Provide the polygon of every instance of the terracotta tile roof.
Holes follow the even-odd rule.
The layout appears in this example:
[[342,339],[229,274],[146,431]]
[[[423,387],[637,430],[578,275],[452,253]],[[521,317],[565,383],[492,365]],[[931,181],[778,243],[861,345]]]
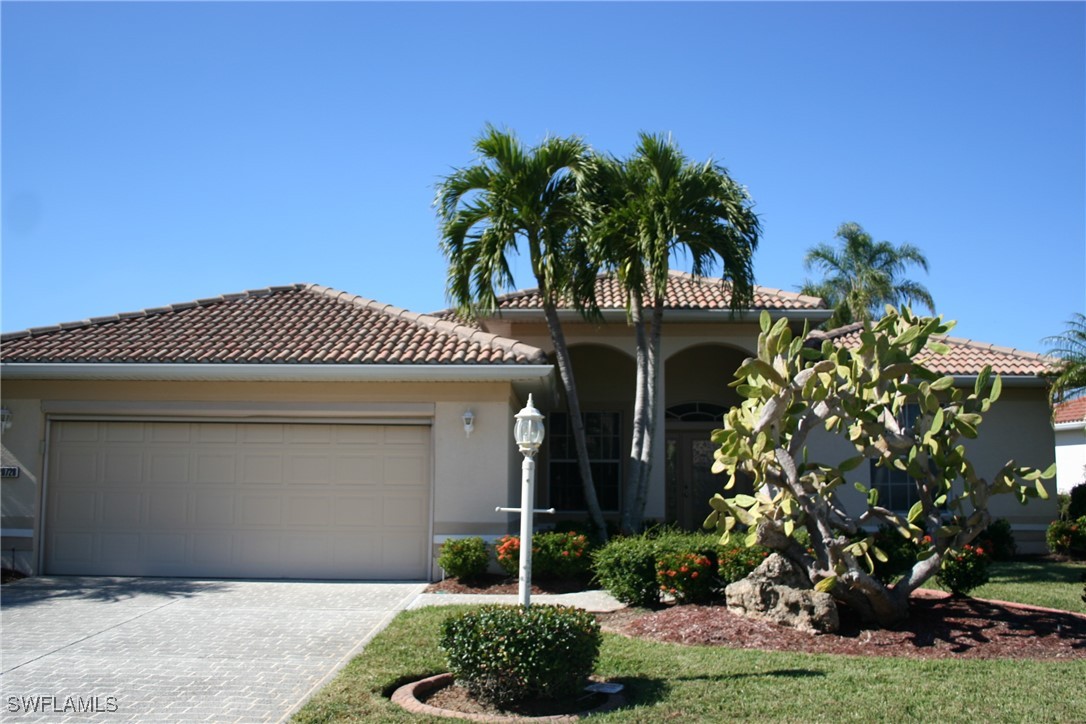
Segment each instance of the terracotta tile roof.
[[134,312],[6,334],[0,337],[0,358],[3,362],[166,363],[483,365],[488,364],[547,364],[546,357],[540,349],[451,321],[419,314],[326,287],[298,284],[250,291]]
[[[730,288],[719,279],[706,277],[696,278],[686,272],[670,271],[666,302],[667,309],[703,310],[730,309]],[[752,310],[821,310],[826,308],[822,300],[818,298],[756,285]],[[625,309],[625,300],[617,281],[613,276],[601,275],[597,281],[596,292],[598,303],[601,309]],[[537,289],[525,289],[499,297],[499,308],[503,310],[524,309],[542,309],[542,300]]]
[[1070,423],[1086,421],[1086,396],[1061,402],[1055,406],[1053,419],[1055,423]]
[[[1007,376],[1041,376],[1050,366],[1053,360],[1039,354],[953,337],[945,336],[936,338],[951,349],[945,354],[924,353],[920,358],[929,369],[945,375],[976,375],[987,365],[991,365],[993,372]],[[817,340],[828,338],[845,347],[853,349],[860,347],[861,322],[826,332],[816,331],[811,333],[810,338]]]

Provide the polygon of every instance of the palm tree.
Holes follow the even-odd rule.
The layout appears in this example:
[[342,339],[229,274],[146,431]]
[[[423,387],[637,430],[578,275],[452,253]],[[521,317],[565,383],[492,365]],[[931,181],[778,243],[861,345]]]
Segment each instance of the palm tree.
[[1043,340],[1051,346],[1047,353],[1060,359],[1050,377],[1050,399],[1053,404],[1067,400],[1086,393],[1086,316],[1076,312],[1067,323],[1067,329],[1059,335],[1048,337]]
[[816,282],[806,281],[800,289],[801,293],[822,298],[834,309],[834,314],[826,323],[826,328],[834,328],[855,322],[870,321],[879,317],[885,304],[898,305],[919,302],[934,313],[935,309],[934,301],[926,288],[915,281],[899,278],[909,265],[917,265],[927,272],[928,266],[926,258],[917,247],[907,244],[897,246],[885,241],[874,242],[858,223],[848,222],[840,225],[835,236],[841,241],[839,250],[824,242],[810,249],[805,257],[804,266],[809,271],[816,268],[823,272],[823,280]]
[[[753,253],[757,245],[760,226],[745,189],[733,181],[723,167],[710,161],[703,164],[692,164],[670,138],[642,133],[632,156],[626,160],[596,156],[584,170],[582,188],[594,253],[616,277],[626,291],[628,320],[634,328],[637,347],[634,423],[627,483],[620,524],[624,533],[638,532],[642,524],[652,463],[657,394],[659,387],[659,350],[671,256],[689,253],[694,276],[708,275],[720,260],[723,280],[730,284],[732,308],[739,309],[753,298]],[[645,304],[651,305],[651,319],[644,318]]]
[[526,149],[513,134],[488,125],[473,146],[479,156],[477,164],[456,170],[439,183],[436,201],[440,222],[441,248],[449,263],[447,289],[450,300],[469,319],[496,312],[498,291],[515,285],[508,257],[523,245],[527,246],[531,268],[543,301],[543,307],[565,393],[587,510],[599,537],[606,537],[606,527],[592,477],[581,411],[570,358],[556,307],[564,298],[588,314],[595,308],[592,292],[595,273],[584,254],[580,208],[573,173],[582,168],[590,150],[581,139],[549,137],[533,149]]

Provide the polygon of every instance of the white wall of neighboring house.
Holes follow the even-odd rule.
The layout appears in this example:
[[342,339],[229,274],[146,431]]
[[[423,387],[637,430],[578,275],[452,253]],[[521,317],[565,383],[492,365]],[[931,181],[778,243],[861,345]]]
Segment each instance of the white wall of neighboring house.
[[1055,425],[1055,459],[1057,467],[1057,476],[1056,480],[1058,492],[1063,493],[1069,493],[1072,488],[1081,483],[1086,482],[1086,421],[1060,423]]

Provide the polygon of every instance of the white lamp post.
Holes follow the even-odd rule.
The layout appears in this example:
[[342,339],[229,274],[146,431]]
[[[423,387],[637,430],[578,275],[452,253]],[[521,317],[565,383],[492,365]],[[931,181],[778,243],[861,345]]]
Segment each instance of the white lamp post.
[[526,406],[515,416],[514,438],[524,458],[522,465],[522,479],[518,592],[520,604],[526,607],[530,604],[532,536],[533,528],[535,469],[535,457],[540,447],[544,437],[543,415],[535,407],[530,393]]

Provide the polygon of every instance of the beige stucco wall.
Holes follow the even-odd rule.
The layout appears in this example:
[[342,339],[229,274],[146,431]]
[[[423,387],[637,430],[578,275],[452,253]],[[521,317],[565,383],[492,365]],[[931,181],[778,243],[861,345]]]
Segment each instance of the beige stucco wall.
[[[185,382],[39,381],[5,381],[2,392],[3,405],[12,411],[15,423],[2,437],[3,464],[20,466],[21,477],[2,482],[2,525],[6,534],[34,530],[34,537],[7,535],[3,541],[7,562],[14,545],[21,569],[36,571],[39,550],[37,532],[41,515],[41,482],[46,443],[46,419],[49,414],[75,413],[89,417],[118,416],[207,417],[246,414],[272,418],[359,419],[411,421],[431,425],[433,454],[432,527],[435,550],[448,535],[478,534],[495,537],[509,531],[511,516],[495,512],[494,506],[515,504],[519,489],[520,459],[512,439],[513,414],[524,404],[508,382],[456,383]],[[476,415],[471,437],[464,434],[462,415],[469,408]],[[441,575],[434,563],[433,575]]]

